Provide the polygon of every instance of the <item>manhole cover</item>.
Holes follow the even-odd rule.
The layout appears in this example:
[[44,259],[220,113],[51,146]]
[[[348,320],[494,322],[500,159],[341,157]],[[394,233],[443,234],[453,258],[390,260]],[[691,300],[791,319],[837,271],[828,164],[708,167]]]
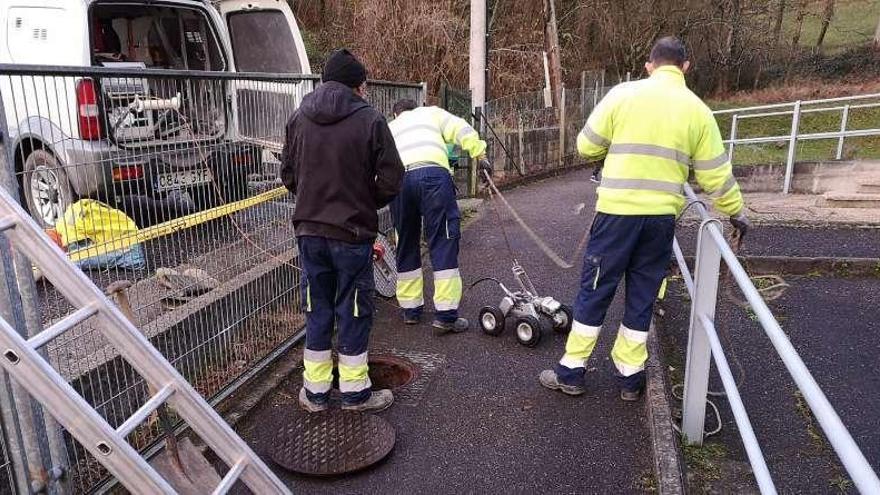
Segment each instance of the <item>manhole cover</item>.
[[275,463],[288,470],[307,475],[327,476],[348,473],[365,468],[381,460],[391,452],[395,442],[395,431],[389,423],[378,416],[337,410],[324,413],[296,416],[293,422],[280,426],[278,431],[273,434],[273,442],[269,449],[270,456]]

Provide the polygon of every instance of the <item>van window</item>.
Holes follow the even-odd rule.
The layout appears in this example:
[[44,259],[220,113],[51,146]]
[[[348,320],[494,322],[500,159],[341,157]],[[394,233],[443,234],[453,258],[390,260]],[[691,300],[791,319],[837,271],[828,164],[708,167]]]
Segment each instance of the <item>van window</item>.
[[204,13],[198,10],[183,7],[150,6],[113,3],[115,4],[95,4],[91,10],[90,27],[93,64],[98,65],[110,62],[130,62],[141,63],[150,68],[214,71],[221,71],[226,68],[220,48],[209,20]]
[[247,72],[302,73],[302,68],[290,24],[284,14],[278,10],[262,10],[256,11],[231,13],[228,17],[228,23],[235,63],[237,70]]

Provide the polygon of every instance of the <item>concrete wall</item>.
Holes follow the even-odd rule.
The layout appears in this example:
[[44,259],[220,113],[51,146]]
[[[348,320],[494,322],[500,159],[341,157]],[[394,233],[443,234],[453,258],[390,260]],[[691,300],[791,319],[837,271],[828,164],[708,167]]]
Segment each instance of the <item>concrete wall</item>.
[[[829,161],[825,162],[807,162],[795,164],[792,185],[792,192],[803,194],[823,194],[830,191],[839,192],[856,192],[861,183],[870,180],[880,180],[880,161]],[[782,192],[785,172],[785,164],[772,164],[770,165],[740,166],[734,168],[734,173],[745,192]]]

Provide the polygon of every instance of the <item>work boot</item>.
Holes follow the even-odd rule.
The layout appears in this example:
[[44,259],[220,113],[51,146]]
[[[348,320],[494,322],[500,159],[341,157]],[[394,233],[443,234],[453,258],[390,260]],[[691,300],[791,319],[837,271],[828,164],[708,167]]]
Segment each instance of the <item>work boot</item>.
[[629,402],[635,402],[639,400],[642,394],[642,390],[640,389],[633,391],[622,389],[620,391],[620,397],[622,401]]
[[299,396],[299,403],[302,409],[310,413],[316,413],[320,412],[325,411],[329,408],[329,401],[323,403],[319,403],[313,402],[307,396],[304,386],[300,391]]
[[559,382],[557,374],[554,370],[543,370],[539,376],[539,382],[545,387],[552,390],[558,390],[567,395],[576,396],[584,394],[586,391],[583,386],[575,385],[567,385]]
[[342,404],[342,410],[361,412],[377,412],[386,409],[392,405],[394,399],[392,391],[387,389],[371,391],[371,396],[364,402],[357,404],[348,405]]
[[464,318],[458,318],[452,322],[445,322],[435,319],[432,324],[433,327],[439,331],[435,333],[443,334],[448,333],[461,333],[467,331],[469,326],[468,320]]

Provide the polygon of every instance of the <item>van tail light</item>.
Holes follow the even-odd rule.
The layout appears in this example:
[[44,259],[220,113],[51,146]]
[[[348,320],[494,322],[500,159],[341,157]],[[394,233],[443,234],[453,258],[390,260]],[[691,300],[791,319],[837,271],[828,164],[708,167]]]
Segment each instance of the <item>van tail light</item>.
[[138,165],[124,165],[113,168],[112,175],[114,182],[120,182],[141,179],[144,175],[144,171],[142,166]]
[[76,90],[79,130],[81,140],[93,141],[100,140],[102,136],[99,114],[96,86],[94,80],[87,78],[77,81]]

